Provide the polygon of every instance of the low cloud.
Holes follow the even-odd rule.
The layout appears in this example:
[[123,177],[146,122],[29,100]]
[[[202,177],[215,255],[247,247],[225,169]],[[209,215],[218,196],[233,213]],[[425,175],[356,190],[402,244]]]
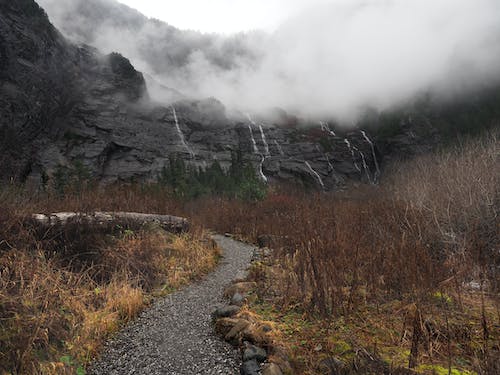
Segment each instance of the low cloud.
[[[496,0],[371,0],[329,1],[312,7],[284,23],[272,35],[256,32],[225,36],[178,30],[161,22],[150,20],[111,0],[40,0],[56,25],[73,38],[83,40],[106,52],[117,51],[128,57],[136,66],[162,84],[195,98],[215,97],[231,108],[256,111],[275,106],[302,115],[318,117],[334,117],[345,120],[352,120],[365,105],[382,110],[407,100],[420,93],[431,90],[439,96],[446,97],[500,81],[500,3]],[[96,3],[111,9],[112,17],[91,13]],[[88,8],[86,12],[77,9],[83,6]],[[69,19],[70,13],[78,15]]]

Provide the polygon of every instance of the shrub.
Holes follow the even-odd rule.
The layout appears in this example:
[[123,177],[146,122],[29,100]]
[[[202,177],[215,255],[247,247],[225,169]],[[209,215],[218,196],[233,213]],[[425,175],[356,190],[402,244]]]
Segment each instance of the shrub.
[[190,166],[186,166],[182,158],[174,155],[170,156],[169,165],[163,169],[158,181],[161,185],[168,186],[172,191],[175,197],[188,200],[205,196],[224,196],[246,200],[260,200],[264,198],[267,190],[266,185],[258,177],[256,172],[251,163],[244,161],[241,152],[237,152],[232,154],[232,163],[227,171],[223,169],[217,159],[206,169],[197,168]]

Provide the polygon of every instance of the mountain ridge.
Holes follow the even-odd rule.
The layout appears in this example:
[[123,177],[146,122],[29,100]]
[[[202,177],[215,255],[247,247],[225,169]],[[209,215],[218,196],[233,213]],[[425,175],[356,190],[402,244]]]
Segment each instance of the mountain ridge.
[[[242,113],[228,113],[224,105],[215,99],[193,100],[184,99],[167,106],[151,100],[143,74],[136,70],[128,59],[117,53],[106,55],[87,45],[76,45],[67,40],[50,22],[44,11],[32,0],[20,0],[14,3],[0,0],[0,32],[0,111],[2,115],[0,122],[1,177],[39,185],[54,176],[58,169],[78,164],[84,167],[92,177],[104,183],[119,181],[156,181],[172,155],[178,155],[191,166],[205,168],[216,159],[224,169],[229,167],[234,152],[240,151],[245,159],[253,164],[260,176],[270,182],[285,181],[314,186],[325,190],[341,188],[351,181],[376,182],[387,163],[396,158],[407,157],[434,149],[442,137],[439,122],[452,128],[457,116],[446,117],[445,106],[434,107],[428,103],[420,108],[373,114],[360,121],[355,128],[347,129],[332,122],[300,119],[276,108],[272,116],[261,117]],[[460,117],[485,120],[498,124],[500,113],[497,91],[493,90],[492,98],[474,103],[457,112]]]

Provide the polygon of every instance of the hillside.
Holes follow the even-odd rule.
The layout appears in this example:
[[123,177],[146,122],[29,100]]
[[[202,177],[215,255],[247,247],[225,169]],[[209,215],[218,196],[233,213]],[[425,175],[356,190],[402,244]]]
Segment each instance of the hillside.
[[[1,26],[2,30],[1,121],[2,178],[26,181],[38,185],[52,179],[55,173],[77,168],[96,179],[107,183],[120,180],[156,181],[172,155],[178,155],[194,167],[207,167],[215,160],[228,169],[234,152],[242,152],[245,159],[252,163],[262,179],[274,182],[285,181],[328,189],[342,187],[349,181],[374,182],[388,160],[410,157],[434,149],[445,140],[467,130],[497,125],[499,116],[498,91],[496,86],[444,102],[428,96],[411,104],[383,113],[369,111],[357,126],[359,130],[346,128],[332,120],[321,125],[321,121],[298,118],[279,110],[260,117],[228,112],[223,104],[213,99],[198,101],[184,100],[166,108],[151,101],[143,75],[135,69],[125,57],[115,53],[104,55],[88,45],[75,45],[60,34],[52,25],[43,11],[32,0],[24,0],[14,3],[2,1]],[[151,21],[125,7],[114,13],[114,17],[103,17],[115,10],[111,1],[102,1],[91,7],[92,2],[85,2],[86,10],[78,13],[87,20],[97,12],[104,16],[91,19],[97,23],[111,19],[117,26],[143,24]],[[86,32],[100,28],[87,21],[90,30],[70,30],[69,34],[81,33],[82,39],[90,39]],[[175,39],[163,35],[165,43],[178,43]],[[457,120],[465,126],[456,127]],[[360,130],[365,128],[367,139]]]

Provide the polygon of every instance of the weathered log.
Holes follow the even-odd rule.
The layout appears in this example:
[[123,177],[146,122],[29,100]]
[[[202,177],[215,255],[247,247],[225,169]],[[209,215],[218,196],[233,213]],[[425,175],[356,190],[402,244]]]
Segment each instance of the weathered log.
[[189,223],[187,219],[179,217],[168,215],[147,214],[130,212],[98,212],[90,213],[68,212],[58,212],[60,213],[42,214],[36,214],[32,215],[33,221],[39,225],[46,227],[59,226],[63,226],[70,223],[77,224],[83,224],[93,226],[100,226],[112,224],[120,225],[127,228],[139,228],[146,224],[157,224],[165,230],[173,233],[186,232],[189,228]]

